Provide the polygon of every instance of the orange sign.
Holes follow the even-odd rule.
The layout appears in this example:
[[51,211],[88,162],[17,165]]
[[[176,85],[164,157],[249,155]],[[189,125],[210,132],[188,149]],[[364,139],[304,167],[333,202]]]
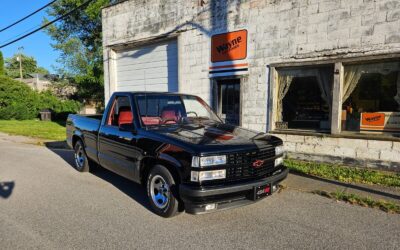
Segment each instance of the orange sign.
[[240,30],[238,31],[230,32],[216,35],[212,36],[211,41],[211,60],[213,63],[216,62],[229,61],[246,59],[247,55],[247,30]]
[[400,112],[381,112],[377,113],[361,113],[360,125],[360,129],[362,130],[373,131],[400,131]]
[[385,124],[385,114],[383,113],[362,113],[361,116],[362,121],[361,122],[361,126],[382,126],[382,128]]

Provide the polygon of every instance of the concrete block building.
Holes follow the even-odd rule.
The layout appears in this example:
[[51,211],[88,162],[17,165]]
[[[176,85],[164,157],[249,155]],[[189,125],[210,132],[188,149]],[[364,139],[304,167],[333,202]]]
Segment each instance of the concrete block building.
[[114,91],[135,91],[139,90],[180,92],[198,95],[211,105],[226,122],[237,124],[250,129],[274,134],[282,138],[291,157],[348,163],[368,167],[376,167],[400,171],[400,1],[396,0],[169,0],[127,0],[104,8],[102,12],[105,83],[105,94],[106,102]]

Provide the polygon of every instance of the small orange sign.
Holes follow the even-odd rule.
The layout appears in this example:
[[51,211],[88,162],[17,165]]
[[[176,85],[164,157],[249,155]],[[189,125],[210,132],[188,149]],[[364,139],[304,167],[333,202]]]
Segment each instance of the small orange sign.
[[246,59],[247,55],[247,30],[240,30],[238,31],[230,32],[216,35],[212,36],[211,41],[211,60],[213,63],[216,62],[229,61]]
[[382,128],[385,124],[385,114],[383,113],[362,113],[362,118],[361,125],[364,126],[382,126]]

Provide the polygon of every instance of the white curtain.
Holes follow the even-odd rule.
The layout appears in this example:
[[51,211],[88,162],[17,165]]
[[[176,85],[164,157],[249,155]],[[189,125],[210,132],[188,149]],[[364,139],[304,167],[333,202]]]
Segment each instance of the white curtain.
[[353,65],[354,66],[346,66],[346,68],[344,74],[344,82],[342,96],[342,102],[344,103],[350,96],[356,87],[360,78],[361,78],[362,73],[363,73],[361,68],[362,67]]
[[302,68],[304,69],[299,69],[283,70],[279,71],[278,90],[278,102],[277,113],[278,117],[277,121],[282,121],[282,102],[289,89],[291,84],[294,77],[316,77],[319,86],[321,91],[321,98],[326,101],[326,102],[330,108],[332,104],[332,80],[333,82],[331,71],[328,69],[312,69]]
[[289,75],[283,75],[278,77],[278,99],[277,112],[278,118],[277,116],[277,121],[282,121],[282,102],[288,91],[292,82],[293,78],[293,76]]
[[[372,73],[378,73],[384,75],[386,75],[392,72],[400,71],[399,62],[386,62],[384,63],[366,64],[345,66],[344,75],[344,80],[342,96],[342,102],[344,103],[350,96],[356,87],[359,81],[363,74]],[[397,95],[393,98],[400,104],[400,73],[398,73],[397,86]]]

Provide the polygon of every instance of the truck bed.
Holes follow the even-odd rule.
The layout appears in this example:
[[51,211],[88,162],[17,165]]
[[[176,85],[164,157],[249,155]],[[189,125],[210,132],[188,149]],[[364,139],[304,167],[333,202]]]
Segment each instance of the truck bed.
[[87,118],[95,119],[97,120],[101,120],[103,115],[101,114],[94,114],[92,115],[74,115],[77,116]]
[[90,150],[97,151],[96,146],[97,148],[97,139],[98,133],[102,118],[102,115],[84,115],[70,114],[68,117],[66,126],[67,140],[68,145],[72,147],[73,134],[79,132],[77,133],[81,134]]

